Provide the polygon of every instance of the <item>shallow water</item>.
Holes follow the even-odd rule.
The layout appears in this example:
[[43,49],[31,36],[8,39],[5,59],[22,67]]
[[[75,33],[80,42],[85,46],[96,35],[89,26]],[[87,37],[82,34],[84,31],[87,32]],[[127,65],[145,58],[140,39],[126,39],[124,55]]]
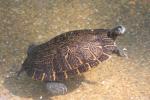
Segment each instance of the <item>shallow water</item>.
[[[1,0],[0,3],[0,69],[0,100],[60,100],[58,99],[65,100],[109,100],[150,100],[150,0],[82,0],[15,0]],[[61,33],[72,30],[84,29],[107,28],[111,28],[115,26],[120,24],[125,26],[127,30],[125,35],[119,38],[117,42],[120,47],[128,49],[127,50],[129,58],[121,58],[113,55],[112,59],[101,64],[96,68],[88,72],[81,76],[69,80],[65,83],[68,85],[69,92],[65,95],[55,96],[50,95],[45,89],[42,82],[36,82],[32,80],[24,74],[22,76],[20,80],[16,79],[15,72],[20,69],[21,65],[25,58],[27,49],[30,44],[37,44],[42,43]]]

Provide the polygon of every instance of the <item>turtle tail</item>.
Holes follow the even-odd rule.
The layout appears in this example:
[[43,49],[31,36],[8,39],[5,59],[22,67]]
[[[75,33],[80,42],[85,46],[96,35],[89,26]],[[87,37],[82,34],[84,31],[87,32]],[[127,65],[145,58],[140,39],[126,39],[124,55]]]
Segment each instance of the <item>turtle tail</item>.
[[22,67],[17,73],[17,77],[20,77],[20,75],[25,69],[25,67],[23,65]]
[[[20,74],[24,71],[28,70],[29,69],[30,61],[30,57],[29,57],[25,59],[24,63],[23,63],[21,68],[17,73],[17,77],[20,77]],[[30,45],[27,52],[27,56],[28,56],[33,52],[33,48],[37,46],[33,44],[31,45]]]
[[28,61],[28,59],[25,59],[24,63],[23,63],[21,68],[17,73],[17,77],[20,77],[20,74],[27,69],[27,65],[26,64]]

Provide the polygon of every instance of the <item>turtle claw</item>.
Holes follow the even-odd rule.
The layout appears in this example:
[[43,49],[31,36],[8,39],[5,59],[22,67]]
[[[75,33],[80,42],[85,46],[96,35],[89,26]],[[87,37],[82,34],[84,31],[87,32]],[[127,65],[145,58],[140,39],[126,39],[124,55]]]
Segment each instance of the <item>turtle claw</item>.
[[66,93],[67,91],[67,86],[65,84],[56,82],[48,82],[46,85],[47,90],[52,94],[55,95],[61,95]]
[[119,50],[118,53],[119,56],[123,57],[127,57],[127,54],[123,51],[125,50]]
[[114,49],[114,54],[115,52],[118,56],[128,58],[128,56],[126,52],[124,52],[128,49],[121,49],[117,47],[115,51]]

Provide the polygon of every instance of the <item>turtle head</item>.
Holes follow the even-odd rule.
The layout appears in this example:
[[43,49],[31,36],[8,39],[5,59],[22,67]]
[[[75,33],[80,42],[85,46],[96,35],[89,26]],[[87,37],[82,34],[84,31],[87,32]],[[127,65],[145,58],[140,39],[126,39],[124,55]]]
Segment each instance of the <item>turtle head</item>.
[[124,26],[120,25],[121,26],[118,26],[112,29],[108,32],[108,37],[113,38],[111,39],[116,40],[117,36],[123,35],[125,31],[126,30]]

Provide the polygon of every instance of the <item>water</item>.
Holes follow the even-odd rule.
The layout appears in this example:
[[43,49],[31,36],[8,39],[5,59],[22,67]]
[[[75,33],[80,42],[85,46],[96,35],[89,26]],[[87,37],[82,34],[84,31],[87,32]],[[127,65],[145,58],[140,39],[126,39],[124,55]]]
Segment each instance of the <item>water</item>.
[[[0,3],[0,69],[0,100],[40,100],[38,99],[47,100],[77,100],[121,100],[150,100],[150,32],[150,1],[148,0],[90,0],[23,0],[1,0]],[[56,96],[52,96],[48,94],[43,85],[43,83],[34,81],[29,78],[24,74],[22,76],[20,80],[16,80],[15,72],[20,69],[21,65],[24,60],[26,56],[26,52],[29,45],[33,43],[36,44],[42,43],[61,33],[72,30],[83,29],[87,28],[91,29],[96,28],[111,28],[117,25],[124,25],[127,29],[125,36],[119,38],[117,42],[121,48],[127,48],[129,59],[121,58],[114,55],[111,60],[105,62],[101,64],[96,68],[88,72],[83,75],[76,78],[71,79],[66,82],[68,86],[69,92],[65,95]]]

